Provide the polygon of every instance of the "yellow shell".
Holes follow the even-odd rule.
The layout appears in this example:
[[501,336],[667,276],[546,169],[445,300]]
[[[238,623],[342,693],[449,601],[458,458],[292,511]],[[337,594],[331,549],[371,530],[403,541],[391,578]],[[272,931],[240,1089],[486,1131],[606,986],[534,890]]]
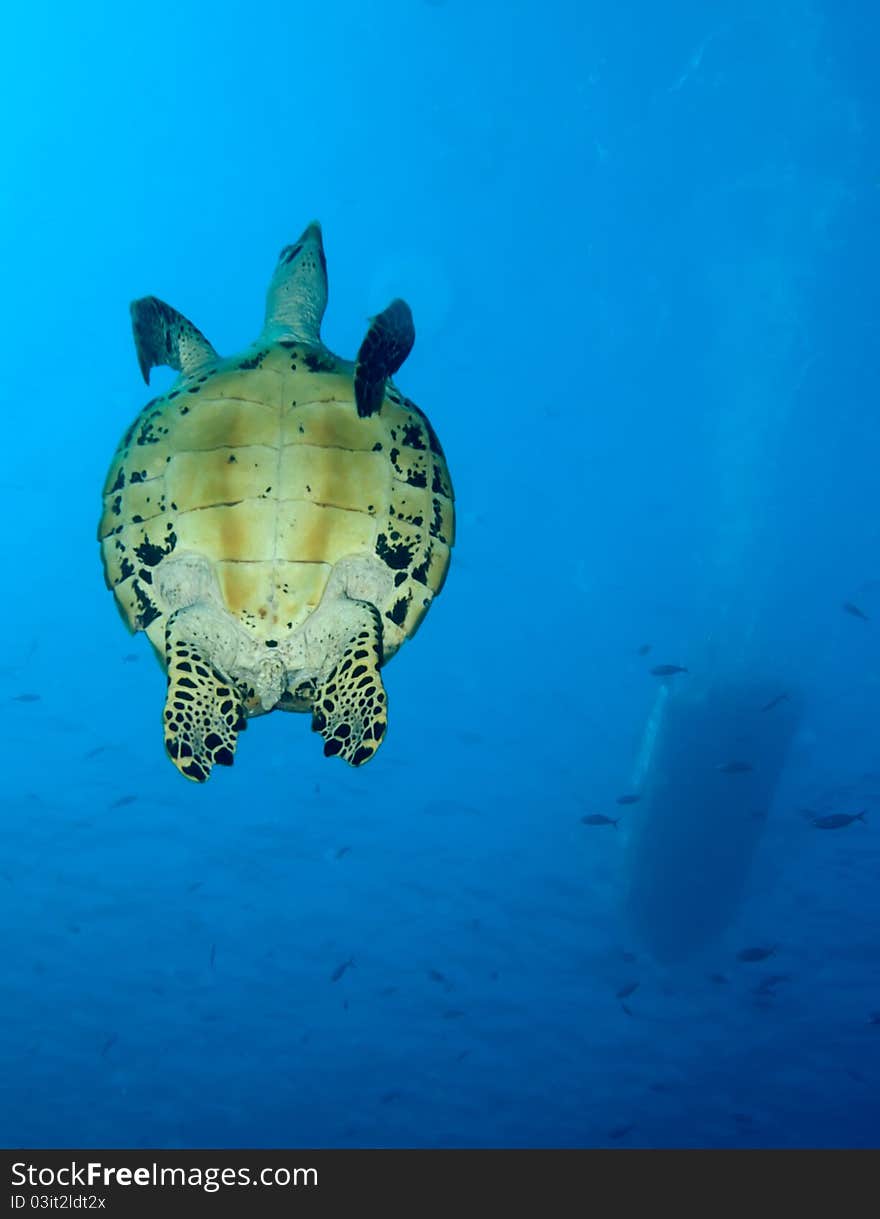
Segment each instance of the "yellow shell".
[[354,364],[300,342],[286,340],[254,347],[188,378],[180,377],[170,391],[148,403],[120,443],[106,479],[99,532],[106,580],[131,631],[146,630],[164,665],[164,622],[169,609],[162,596],[162,564],[194,555],[209,562],[223,606],[259,643],[273,649],[300,629],[319,604],[335,564],[353,556],[374,556],[389,570],[390,591],[379,609],[383,628],[383,660],[387,660],[418,627],[445,579],[454,537],[453,490],[442,449],[425,415],[389,383],[380,410],[364,419],[357,414],[353,388]]

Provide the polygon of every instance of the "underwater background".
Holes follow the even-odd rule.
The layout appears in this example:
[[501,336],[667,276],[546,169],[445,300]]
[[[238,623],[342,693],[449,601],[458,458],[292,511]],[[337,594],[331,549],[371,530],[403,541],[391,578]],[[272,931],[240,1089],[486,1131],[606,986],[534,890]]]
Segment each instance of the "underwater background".
[[[0,1143],[7,1147],[877,1146],[880,1127],[880,767],[877,728],[880,598],[877,495],[878,9],[858,0],[773,0],[466,3],[462,0],[122,6],[92,1],[11,12],[2,46],[2,248],[4,588],[0,699],[4,745],[0,882]],[[95,535],[104,477],[118,439],[146,401],[128,323],[128,301],[152,292],[187,314],[224,353],[255,339],[275,258],[314,216],[322,221],[331,288],[323,339],[351,359],[373,314],[399,294],[413,306],[418,340],[396,383],[428,413],[445,447],[457,493],[458,535],[448,582],[420,631],[385,670],[390,729],[376,758],[358,772],[324,756],[306,716],[270,715],[250,725],[232,768],[201,787],[185,782],[162,753],[163,675],[144,636],[128,637],[104,583]]]

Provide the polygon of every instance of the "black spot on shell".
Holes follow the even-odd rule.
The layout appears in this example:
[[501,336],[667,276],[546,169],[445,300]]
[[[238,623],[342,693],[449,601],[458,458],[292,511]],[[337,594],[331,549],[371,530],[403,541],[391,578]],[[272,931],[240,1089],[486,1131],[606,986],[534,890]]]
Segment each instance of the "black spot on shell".
[[439,466],[435,466],[433,471],[432,490],[435,494],[441,494],[449,498],[451,497],[450,488],[444,483],[443,479],[442,472]]
[[404,569],[412,562],[413,556],[411,547],[402,542],[392,545],[384,533],[379,535],[376,545],[376,553],[386,564],[390,569]]
[[431,556],[430,548],[423,561],[418,566],[413,568],[410,574],[413,580],[423,584],[427,584],[427,574]]
[[164,556],[166,552],[160,547],[150,542],[147,537],[139,546],[135,548],[135,554],[141,562],[149,566],[156,566]]
[[135,618],[136,626],[140,629],[146,629],[154,620],[160,616],[160,613],[136,578],[132,583],[132,590],[139,606],[139,612]]
[[310,371],[314,373],[321,372],[329,372],[333,371],[335,366],[333,361],[320,353],[311,351],[305,354],[304,358],[306,365]]
[[442,535],[442,506],[438,498],[433,498],[433,517],[430,529],[432,536],[440,538],[444,543],[447,539]]
[[444,460],[444,454],[438,438],[429,420],[425,414],[413,401],[405,397],[404,402],[405,406],[419,417],[424,425],[428,436],[431,451],[440,458]]
[[422,429],[416,424],[412,423],[408,423],[404,428],[402,440],[404,445],[417,450],[424,450],[426,447],[422,438]]
[[403,597],[397,600],[391,610],[387,612],[386,617],[400,627],[405,619],[409,602],[408,597]]

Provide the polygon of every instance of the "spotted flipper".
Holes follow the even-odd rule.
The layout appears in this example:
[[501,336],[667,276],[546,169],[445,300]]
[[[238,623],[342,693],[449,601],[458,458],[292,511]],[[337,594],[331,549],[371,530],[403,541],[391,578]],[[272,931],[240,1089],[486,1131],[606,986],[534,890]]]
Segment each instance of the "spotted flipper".
[[172,616],[166,631],[165,647],[168,683],[164,717],[165,750],[180,772],[187,778],[197,782],[206,781],[214,764],[229,766],[233,764],[237,733],[247,726],[235,688],[203,658],[196,647],[177,630]]
[[411,310],[403,300],[395,299],[385,310],[372,319],[370,327],[359,349],[354,374],[355,393],[358,415],[363,418],[374,414],[380,407],[384,397],[386,381],[402,366],[414,345],[415,331]]
[[207,366],[218,359],[216,351],[198,329],[181,314],[157,298],[147,297],[133,302],[130,307],[134,337],[139,366],[145,382],[149,384],[150,372],[153,367],[167,366],[188,376]]
[[378,611],[366,602],[351,601],[355,630],[339,661],[317,689],[313,706],[312,729],[324,735],[324,756],[340,756],[352,766],[361,766],[371,758],[382,740],[387,724],[387,701],[379,669],[382,657],[382,629]]

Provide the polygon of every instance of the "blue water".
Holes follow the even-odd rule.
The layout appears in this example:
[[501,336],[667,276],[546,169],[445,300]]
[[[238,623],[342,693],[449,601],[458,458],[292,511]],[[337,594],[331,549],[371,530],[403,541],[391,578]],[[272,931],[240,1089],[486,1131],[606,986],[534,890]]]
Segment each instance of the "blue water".
[[[3,580],[0,710],[5,745],[0,873],[0,1143],[6,1146],[871,1146],[880,1131],[880,814],[876,363],[878,300],[877,10],[863,0],[625,0],[621,3],[433,0],[199,5],[162,0],[135,9],[91,1],[14,13],[0,50],[3,123]],[[103,583],[95,532],[102,482],[118,438],[146,400],[129,332],[128,301],[153,292],[186,313],[224,353],[255,339],[276,254],[315,216],[323,226],[331,283],[325,342],[352,358],[371,315],[399,294],[414,307],[418,342],[396,382],[428,412],[449,455],[460,531],[448,582],[419,633],[386,668],[390,730],[376,758],[358,772],[325,758],[305,716],[269,715],[250,726],[235,762],[202,787],[185,782],[162,754],[163,676],[143,635],[128,638]],[[823,832],[814,818],[867,809],[866,821]],[[690,670],[667,680],[648,671],[665,662]],[[752,772],[721,771],[746,750]],[[595,813],[621,824],[583,825]]]

